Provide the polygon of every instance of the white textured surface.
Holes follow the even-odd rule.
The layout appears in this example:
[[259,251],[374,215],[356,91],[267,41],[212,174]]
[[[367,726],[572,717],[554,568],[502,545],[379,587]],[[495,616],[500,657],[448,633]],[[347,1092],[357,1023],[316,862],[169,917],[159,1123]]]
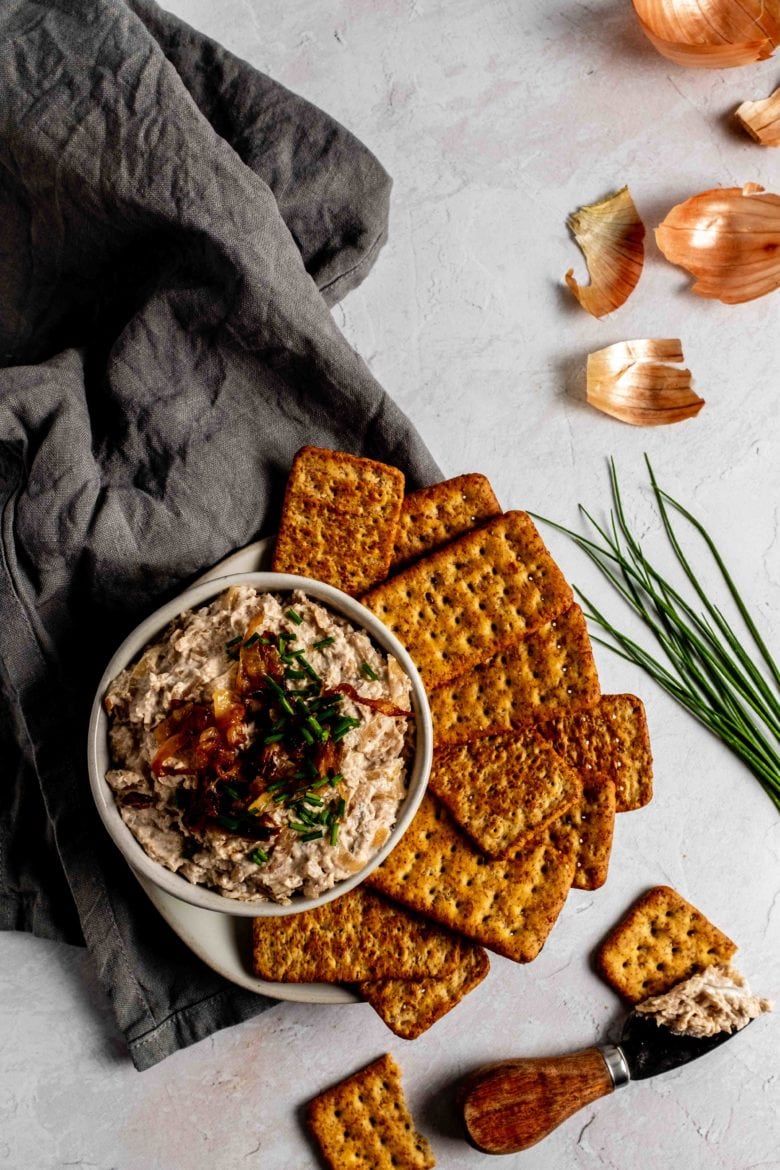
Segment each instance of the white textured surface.
[[[650,240],[645,274],[630,303],[601,324],[583,313],[560,287],[567,266],[584,278],[584,266],[563,225],[568,212],[628,182],[648,228],[674,203],[708,187],[755,181],[780,190],[780,153],[763,150],[731,128],[727,116],[742,99],[766,96],[777,84],[777,62],[724,72],[684,71],[657,57],[636,29],[629,0],[449,0],[333,0],[168,0],[169,7],[268,73],[328,110],[373,148],[395,179],[391,240],[365,284],[334,312],[377,376],[411,416],[447,474],[476,470],[489,474],[504,506],[527,507],[571,524],[579,500],[599,509],[606,499],[605,456],[616,455],[643,531],[653,532],[640,456],[649,451],[663,485],[691,504],[719,539],[769,637],[777,644],[780,577],[778,546],[778,294],[732,309],[690,296],[683,274],[665,263]],[[659,881],[673,884],[740,944],[739,965],[759,992],[779,999],[780,821],[751,775],[636,669],[603,652],[598,658],[605,691],[636,690],[647,703],[656,763],[656,797],[648,809],[619,817],[609,882],[599,893],[573,892],[540,959],[525,969],[495,957],[489,979],[454,1012],[413,1044],[395,1039],[365,1005],[330,1008],[289,1004],[183,1052],[142,1075],[133,1072],[83,952],[26,937],[0,937],[0,1166],[28,1170],[72,1166],[143,1170],[253,1166],[268,1170],[302,1170],[317,1163],[302,1129],[300,1107],[310,1096],[387,1050],[401,1061],[410,1104],[445,1170],[489,1165],[458,1138],[448,1093],[457,1076],[482,1062],[512,1055],[553,1053],[591,1045],[622,1012],[617,999],[588,968],[590,951],[636,894]],[[530,1153],[502,1160],[506,1167],[723,1168],[780,1167],[777,1024],[770,1016],[700,1063],[639,1085],[583,1111]],[[679,336],[706,407],[698,419],[670,429],[636,431],[595,413],[581,402],[585,353],[613,341],[642,336]],[[566,540],[549,540],[566,573],[585,587],[595,580]]]

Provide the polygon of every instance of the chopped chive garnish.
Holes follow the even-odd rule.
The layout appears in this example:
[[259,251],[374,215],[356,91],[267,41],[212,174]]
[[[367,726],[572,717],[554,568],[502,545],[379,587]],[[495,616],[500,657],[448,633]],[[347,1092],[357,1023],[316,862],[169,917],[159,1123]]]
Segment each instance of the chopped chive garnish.
[[253,633],[243,644],[244,647],[247,648],[252,646],[260,640],[260,635],[257,633]]
[[299,833],[303,833],[304,834],[309,832],[312,824],[292,821],[289,824],[289,828]]
[[235,831],[239,828],[239,823],[238,819],[224,815],[219,815],[217,819],[220,825],[230,831]]
[[363,661],[360,666],[361,673],[368,679],[372,681],[378,681],[378,675],[367,662]]
[[341,773],[337,773],[327,778],[330,786],[334,787],[343,779],[343,775]]
[[310,715],[306,720],[307,725],[317,740],[322,741],[324,737],[324,730],[314,716]]
[[225,643],[226,649],[230,649],[230,648],[235,646],[242,642],[242,635],[238,635]]
[[298,670],[290,668],[285,669],[285,678],[289,680],[295,680],[307,677],[307,672],[304,670]]
[[307,842],[322,839],[324,835],[320,829],[319,831],[310,832],[303,834],[301,838],[302,842]]
[[286,786],[286,780],[278,780],[267,786],[267,792],[275,792],[282,788]]
[[273,797],[273,803],[279,803],[288,799],[289,794],[285,791],[283,791]]
[[329,836],[329,842],[331,846],[335,846],[337,842],[339,833],[339,821],[335,821],[330,825]]
[[319,675],[314,669],[305,657],[304,652],[302,651],[294,651],[292,656],[298,663],[308,676],[317,682],[321,681]]
[[285,612],[285,616],[292,621],[297,625],[302,624],[303,620],[302,616],[292,609],[290,609]]
[[324,786],[329,783],[329,782],[327,777],[322,777],[310,785],[311,790],[316,791]]
[[297,637],[294,633],[286,631],[281,631],[278,636],[281,640],[294,642],[297,641]]
[[263,676],[266,684],[273,692],[276,696],[283,710],[289,715],[294,715],[294,710],[283,690],[272,676],[267,674]]
[[311,747],[314,743],[314,737],[310,731],[305,727],[301,727],[300,732],[306,743]]
[[267,636],[259,637],[260,644],[264,645],[269,646],[274,644],[272,638]]
[[240,799],[240,795],[236,789],[232,785],[227,785],[224,790],[228,796],[229,796],[234,800]]
[[250,853],[250,859],[258,865],[266,863],[268,860],[268,855],[265,851],[258,847]]
[[284,739],[284,732],[278,732],[267,736],[263,738],[263,743],[267,745],[279,742]]
[[323,800],[310,791],[307,791],[304,796],[304,800],[308,803],[312,803],[316,805],[323,805]]
[[336,807],[336,815],[340,820],[343,816],[346,808],[346,801],[344,797],[340,798]]
[[343,716],[332,730],[334,740],[339,741],[353,728],[359,726],[360,722],[359,720]]
[[313,643],[313,649],[321,650],[329,646],[334,643],[335,639],[336,638],[328,636]]

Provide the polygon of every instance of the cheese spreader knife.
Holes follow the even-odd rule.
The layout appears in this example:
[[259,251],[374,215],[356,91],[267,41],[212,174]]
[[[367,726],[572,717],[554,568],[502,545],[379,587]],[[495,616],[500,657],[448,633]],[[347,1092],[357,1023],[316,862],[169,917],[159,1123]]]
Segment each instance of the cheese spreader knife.
[[673,1070],[711,1051],[738,1033],[725,1031],[706,1037],[679,1035],[654,1020],[652,1016],[634,1011],[627,1017],[619,1045],[605,1045],[555,1057],[507,1060],[483,1067],[468,1077],[459,1088],[458,1097],[468,1138],[477,1149],[487,1153],[506,1154],[523,1150],[537,1143],[576,1111],[634,1080],[641,1080]]

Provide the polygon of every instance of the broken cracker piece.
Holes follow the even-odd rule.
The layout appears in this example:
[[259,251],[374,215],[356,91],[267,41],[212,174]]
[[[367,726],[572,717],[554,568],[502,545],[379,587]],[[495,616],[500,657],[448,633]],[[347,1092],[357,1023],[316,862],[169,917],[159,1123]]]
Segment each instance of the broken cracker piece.
[[578,775],[565,764],[545,740],[532,729],[483,738],[435,753],[429,784],[431,791],[444,803],[460,826],[480,849],[494,857],[503,856],[511,846],[520,844],[559,817],[582,798],[582,787]]
[[404,498],[390,572],[395,573],[421,556],[451,541],[488,520],[501,514],[501,509],[488,479],[482,474],[465,474],[411,493]]
[[466,672],[503,646],[553,620],[572,604],[572,592],[544,545],[530,517],[517,510],[498,517],[418,561],[388,581],[365,594],[360,600],[400,639],[413,658],[428,689]]
[[580,773],[584,782],[594,774],[610,776],[616,786],[616,811],[623,812],[641,808],[652,799],[652,757],[644,706],[635,695],[603,695],[593,707],[574,713],[560,715],[539,725],[539,731],[552,745],[562,758]]
[[332,585],[353,596],[357,596],[387,576],[397,531],[404,490],[404,476],[400,470],[382,463],[341,452],[306,446],[296,454],[288,478],[279,530],[274,547],[272,571],[308,576]]
[[414,980],[388,979],[357,984],[358,994],[370,1004],[389,1028],[398,1036],[405,1039],[414,1039],[428,1029],[453,1008],[487,976],[489,963],[487,953],[479,946],[471,945],[462,961],[454,971],[439,978],[426,978]]
[[404,1097],[399,1067],[388,1053],[357,1073],[322,1093],[309,1103],[307,1114],[308,1123],[331,1170],[431,1170],[435,1165],[435,1159],[427,1139],[416,1131]]
[[540,952],[563,906],[574,876],[576,845],[574,833],[557,833],[557,824],[541,834],[526,848],[509,859],[490,860],[480,853],[459,830],[449,812],[430,794],[426,794],[410,828],[385,861],[366,878],[366,882],[379,891],[515,961],[528,963]]
[[598,701],[600,693],[594,658],[583,613],[578,604],[572,604],[565,612],[535,632],[509,645],[465,675],[439,687],[430,694],[435,743],[440,746],[465,742],[483,735],[499,733],[565,711],[569,712],[589,707]]
[[596,954],[596,966],[603,978],[620,994],[633,1003],[664,993],[677,983],[714,964],[727,964],[737,950],[737,946],[698,910],[686,901],[672,887],[660,886],[651,889],[635,902],[621,921],[602,942]]
[[280,917],[253,919],[253,970],[260,979],[284,982],[354,982],[384,978],[418,978],[443,975],[458,968],[468,945],[448,932],[411,914],[360,885],[335,900],[315,909]]

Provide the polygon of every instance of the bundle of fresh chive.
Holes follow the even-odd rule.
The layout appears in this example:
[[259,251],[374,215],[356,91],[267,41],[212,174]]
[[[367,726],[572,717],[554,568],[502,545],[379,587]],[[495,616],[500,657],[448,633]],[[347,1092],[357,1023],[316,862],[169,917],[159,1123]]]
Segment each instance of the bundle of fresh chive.
[[[649,560],[626,518],[614,462],[610,459],[610,480],[613,506],[608,527],[601,526],[581,504],[579,510],[601,539],[597,541],[539,516],[543,521],[572,538],[650,631],[664,655],[661,660],[616,627],[581,590],[577,590],[588,620],[607,634],[611,640],[593,639],[629,661],[637,664],[743,760],[759,780],[772,801],[780,809],[780,673],[710,535],[692,513],[659,486],[649,460],[645,457],[655,500],[670,547],[697,600],[687,600]],[[711,597],[682,548],[671,519],[672,512],[680,516],[700,536],[720,582],[744,624],[745,634],[739,637],[720,605]]]

